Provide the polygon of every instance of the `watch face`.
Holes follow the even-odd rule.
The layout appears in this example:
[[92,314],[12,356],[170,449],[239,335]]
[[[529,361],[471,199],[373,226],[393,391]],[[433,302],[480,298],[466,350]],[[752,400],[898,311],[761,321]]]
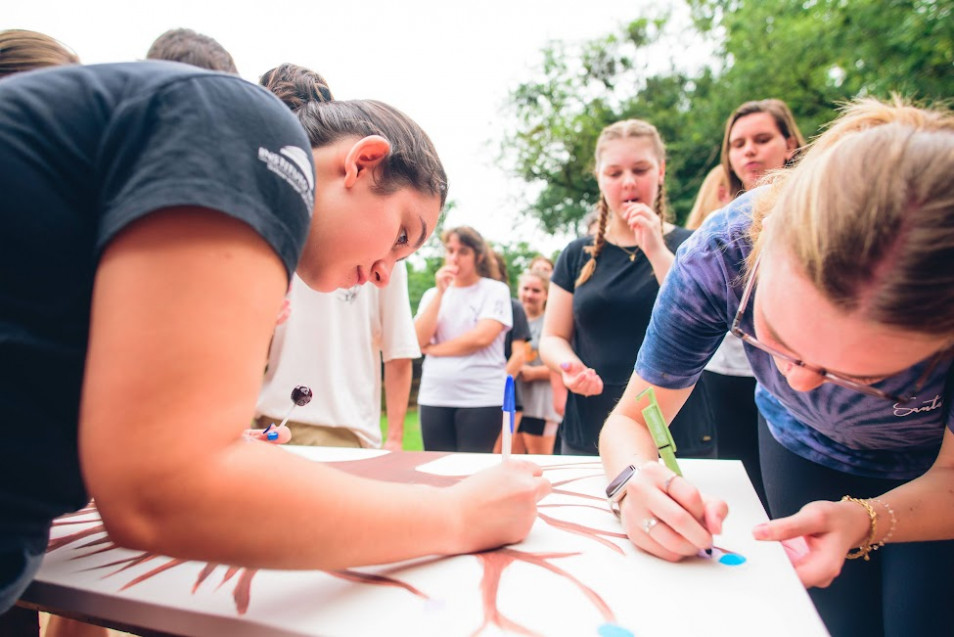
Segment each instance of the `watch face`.
[[609,484],[606,489],[607,497],[612,500],[617,500],[620,495],[623,491],[623,488],[636,471],[636,467],[632,465],[629,465],[612,481]]

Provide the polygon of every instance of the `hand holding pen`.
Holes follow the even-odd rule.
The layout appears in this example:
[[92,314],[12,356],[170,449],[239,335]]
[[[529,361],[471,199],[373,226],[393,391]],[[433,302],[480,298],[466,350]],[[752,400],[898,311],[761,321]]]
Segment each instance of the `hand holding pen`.
[[725,501],[704,498],[697,488],[684,478],[675,457],[676,448],[655,398],[654,392],[650,388],[639,395],[638,400],[648,395],[650,404],[641,411],[664,464],[652,460],[632,469],[632,473],[625,485],[625,491],[617,499],[627,534],[637,547],[669,561],[678,561],[687,557],[710,553],[714,535],[721,533],[722,523],[728,512]]

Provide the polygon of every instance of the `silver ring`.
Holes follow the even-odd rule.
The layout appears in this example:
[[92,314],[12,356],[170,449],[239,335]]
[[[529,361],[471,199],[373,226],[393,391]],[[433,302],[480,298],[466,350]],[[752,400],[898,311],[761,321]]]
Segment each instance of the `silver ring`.
[[642,526],[643,529],[646,534],[649,535],[654,527],[658,524],[658,520],[653,517],[649,517],[644,520]]
[[678,474],[674,474],[668,477],[664,483],[664,487],[663,489],[666,494],[670,496],[670,490],[671,484],[674,479],[678,477]]

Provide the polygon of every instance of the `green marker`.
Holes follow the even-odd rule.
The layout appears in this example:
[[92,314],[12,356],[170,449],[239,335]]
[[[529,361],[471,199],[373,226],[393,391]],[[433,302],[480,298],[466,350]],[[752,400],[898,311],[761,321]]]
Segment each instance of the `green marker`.
[[669,429],[664,419],[652,386],[637,395],[637,401],[648,395],[650,404],[641,410],[644,418],[657,449],[666,466],[676,474],[682,477],[682,473],[678,465],[675,454],[677,449]]

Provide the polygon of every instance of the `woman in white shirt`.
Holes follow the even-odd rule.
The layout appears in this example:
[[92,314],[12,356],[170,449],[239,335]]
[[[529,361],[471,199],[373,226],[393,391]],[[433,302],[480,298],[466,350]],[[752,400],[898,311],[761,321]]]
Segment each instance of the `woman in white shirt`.
[[505,377],[504,339],[506,331],[512,327],[512,311],[509,287],[494,278],[496,264],[484,239],[474,228],[462,226],[444,232],[445,264],[435,274],[436,286],[426,291],[421,300],[415,322],[418,341],[425,356],[418,398],[423,443],[425,450],[477,452],[491,452],[500,427]]

